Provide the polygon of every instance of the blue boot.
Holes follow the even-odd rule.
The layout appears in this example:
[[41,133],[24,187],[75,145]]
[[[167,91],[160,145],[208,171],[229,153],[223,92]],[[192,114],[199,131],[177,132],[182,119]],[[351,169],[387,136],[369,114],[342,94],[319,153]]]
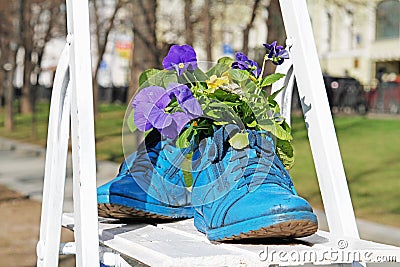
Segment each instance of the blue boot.
[[192,174],[194,181],[192,195],[192,204],[195,208],[194,223],[196,228],[201,232],[206,234],[209,239],[221,241],[248,238],[262,238],[271,237],[278,238],[301,237],[310,235],[316,232],[318,226],[316,217],[311,207],[307,201],[297,195],[289,175],[276,155],[272,138],[265,133],[248,130],[249,147],[237,151],[229,145],[228,139],[240,130],[236,125],[228,125],[215,132],[214,136],[203,140],[193,155],[193,167]]
[[191,196],[185,184],[183,174],[180,167],[185,155],[190,149],[182,150],[173,146],[167,141],[161,141],[158,132],[152,131],[146,138],[144,142],[140,145],[137,151],[125,159],[120,168],[119,173],[113,180],[101,186],[97,190],[99,216],[117,218],[150,219],[191,218],[195,212],[191,206]]

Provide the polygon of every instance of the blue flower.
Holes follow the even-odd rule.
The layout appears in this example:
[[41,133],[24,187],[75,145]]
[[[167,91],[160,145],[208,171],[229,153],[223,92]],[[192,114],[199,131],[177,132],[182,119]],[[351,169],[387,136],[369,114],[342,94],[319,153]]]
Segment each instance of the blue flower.
[[261,72],[261,70],[258,65],[255,61],[249,59],[245,54],[241,52],[237,52],[235,55],[235,59],[237,60],[232,63],[232,67],[233,69],[237,69],[246,70],[252,73],[257,79]]
[[162,63],[165,69],[170,70],[176,70],[180,77],[186,70],[193,71],[197,68],[197,61],[196,54],[194,50],[191,46],[187,45],[181,45],[183,46],[176,45],[172,45],[167,55],[164,59]]
[[277,46],[277,41],[272,42],[274,43],[269,44],[267,43],[262,45],[265,47],[269,50],[268,58],[269,58],[272,60],[273,64],[278,65],[282,64],[284,61],[284,59],[288,59],[289,57],[289,56],[288,52],[284,49],[283,50],[283,46]]
[[[167,90],[158,86],[152,86],[144,88],[136,95],[132,103],[134,111],[134,121],[138,129],[144,132],[154,127],[165,137],[173,139],[176,138],[185,125],[191,120],[197,118],[203,114],[201,107],[197,100],[193,96],[189,88],[185,85],[173,83],[168,86]],[[175,98],[183,111],[169,114],[165,112],[165,109],[174,98]]]

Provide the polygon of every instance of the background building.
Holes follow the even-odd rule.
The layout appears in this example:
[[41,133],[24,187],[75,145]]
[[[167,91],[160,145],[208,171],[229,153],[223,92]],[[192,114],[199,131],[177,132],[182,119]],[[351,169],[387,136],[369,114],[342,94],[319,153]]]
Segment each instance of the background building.
[[378,80],[383,81],[395,80],[399,76],[400,70],[400,0],[352,0],[348,1],[336,0],[308,0],[308,4],[318,51],[323,71],[331,76],[350,76],[359,80],[364,86],[366,90],[376,87]]

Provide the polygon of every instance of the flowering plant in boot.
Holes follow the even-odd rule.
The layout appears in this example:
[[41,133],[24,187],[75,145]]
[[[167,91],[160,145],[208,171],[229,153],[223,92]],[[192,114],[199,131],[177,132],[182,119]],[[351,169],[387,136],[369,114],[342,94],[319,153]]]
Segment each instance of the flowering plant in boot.
[[276,152],[286,168],[290,168],[294,162],[293,149],[290,142],[292,139],[290,127],[280,113],[280,107],[274,99],[279,91],[267,96],[265,88],[285,76],[279,73],[264,75],[265,64],[270,61],[276,65],[282,64],[284,60],[288,58],[288,52],[275,42],[271,44],[264,44],[266,52],[261,69],[255,61],[250,59],[241,52],[237,52],[234,58],[226,57],[220,58],[216,64],[204,70],[200,68],[201,62],[197,61],[196,53],[192,47],[187,45],[173,45],[163,61],[164,69],[149,69],[141,74],[139,80],[140,89],[132,101],[132,111],[128,118],[128,125],[131,131],[138,130],[148,133],[150,131],[159,131],[162,136],[169,139],[174,139],[178,148],[193,147],[201,140],[210,136],[223,125],[235,124],[242,130],[230,138],[229,143],[234,149],[243,149],[249,145],[247,130],[264,131],[270,132],[275,138]]

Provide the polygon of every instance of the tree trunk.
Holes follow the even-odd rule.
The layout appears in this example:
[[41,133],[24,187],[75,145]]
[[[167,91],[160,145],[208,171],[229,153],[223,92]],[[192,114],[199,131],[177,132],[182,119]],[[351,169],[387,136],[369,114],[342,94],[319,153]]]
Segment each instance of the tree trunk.
[[[0,108],[4,106],[5,104],[5,92],[4,87],[2,83],[0,83]],[[0,81],[4,81],[5,79],[5,74],[3,70],[0,70]],[[4,65],[0,63],[0,66]]]
[[[272,43],[273,41],[277,41],[279,45],[285,45],[286,35],[284,26],[281,12],[279,2],[279,0],[271,0],[268,9],[268,13],[267,26],[268,28],[267,43]],[[274,64],[266,64],[266,72],[268,73],[272,73],[275,71],[276,67]]]
[[33,65],[31,59],[32,49],[32,34],[30,30],[30,24],[31,14],[30,5],[30,1],[24,0],[20,0],[20,31],[22,38],[22,44],[24,48],[25,52],[24,61],[23,84],[20,101],[21,113],[24,114],[32,114],[31,86],[30,77],[32,70]]
[[1,1],[0,4],[0,48],[1,52],[0,63],[0,85],[3,89],[5,101],[4,126],[6,131],[11,132],[14,127],[14,115],[13,104],[14,94],[13,81],[16,59],[16,52],[19,40],[19,29],[16,22],[19,18],[18,8],[19,2],[13,2]]
[[127,98],[128,105],[131,99],[139,87],[139,75],[145,70],[151,68],[160,67],[161,63],[161,51],[157,48],[156,29],[156,20],[157,0],[136,0],[134,3],[132,13],[132,18],[134,37],[134,44],[132,56],[132,67],[131,76]]
[[14,128],[14,112],[13,108],[14,98],[14,94],[13,79],[15,70],[16,50],[14,49],[7,49],[8,58],[7,63],[8,66],[6,67],[5,80],[4,84],[5,86],[5,119],[4,123],[5,129],[7,132],[11,132]]
[[191,14],[192,0],[185,0],[184,12],[185,28],[185,41],[187,45],[193,46],[193,27],[191,19]]
[[253,5],[251,17],[249,22],[246,26],[246,27],[243,31],[243,50],[242,48],[243,53],[247,55],[248,53],[249,35],[250,31],[253,27],[256,14],[260,1],[261,0],[255,0]]
[[98,74],[97,76],[98,70],[96,67],[94,74],[92,78],[92,82],[93,98],[93,107],[94,115],[97,116],[98,114],[99,109],[98,108],[99,90],[99,86],[97,80]]
[[204,32],[205,48],[207,57],[207,61],[211,62],[212,60],[212,17],[210,11],[211,5],[211,1],[209,0],[205,0],[204,5],[204,17],[203,21],[204,25]]
[[243,47],[242,49],[243,53],[247,55],[248,54],[248,50],[249,36],[250,29],[251,28],[247,27],[243,30]]

